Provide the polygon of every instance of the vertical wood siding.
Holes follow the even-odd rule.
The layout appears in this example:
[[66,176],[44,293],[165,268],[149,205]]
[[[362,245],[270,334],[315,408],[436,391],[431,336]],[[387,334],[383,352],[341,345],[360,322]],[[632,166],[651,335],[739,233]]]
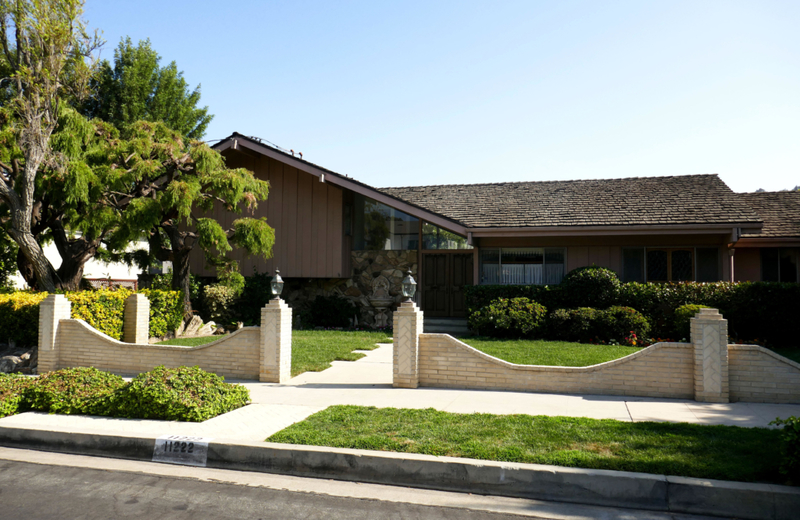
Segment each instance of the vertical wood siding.
[[[264,156],[253,157],[235,151],[225,152],[228,166],[232,168],[246,168],[254,172],[257,177],[270,182],[269,197],[252,213],[246,210],[241,215],[226,211],[219,206],[207,215],[218,220],[225,229],[229,228],[234,220],[243,216],[259,218],[267,217],[267,223],[275,229],[275,242],[272,258],[268,260],[248,255],[242,250],[235,247],[230,256],[240,262],[241,272],[246,276],[252,275],[253,271],[271,273],[277,268],[281,270],[282,276],[288,278],[328,278],[348,276],[350,272],[345,272],[343,242],[343,193],[341,189],[326,183],[321,183],[318,178],[275,160]],[[202,253],[197,248],[192,252],[191,265],[193,273],[202,276],[214,276],[216,271],[207,268]]]

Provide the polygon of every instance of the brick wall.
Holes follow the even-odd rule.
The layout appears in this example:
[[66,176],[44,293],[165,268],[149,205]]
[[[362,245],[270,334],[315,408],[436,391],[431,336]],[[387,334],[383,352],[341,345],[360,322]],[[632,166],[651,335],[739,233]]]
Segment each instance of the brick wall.
[[728,345],[728,361],[730,396],[731,401],[761,402],[776,403],[800,403],[800,364],[778,355],[773,352],[761,347],[752,345]]
[[473,348],[445,334],[421,334],[419,340],[419,385],[429,387],[495,389],[553,393],[573,393],[640,396],[670,398],[694,398],[694,351],[692,344],[674,343],[659,343],[624,358],[589,367],[558,367],[515,365],[495,358]]
[[82,320],[62,319],[59,324],[56,340],[56,357],[46,369],[50,370],[65,367],[92,366],[101,370],[124,375],[134,375],[148,371],[159,365],[170,367],[199,365],[202,369],[230,378],[258,380],[259,376],[260,356],[260,327],[243,328],[224,338],[201,346],[193,347],[122,343],[92,328]]

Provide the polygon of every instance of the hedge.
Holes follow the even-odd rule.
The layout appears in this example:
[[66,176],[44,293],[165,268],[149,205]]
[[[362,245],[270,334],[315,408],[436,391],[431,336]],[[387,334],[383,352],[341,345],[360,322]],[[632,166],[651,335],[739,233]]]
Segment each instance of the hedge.
[[[652,337],[679,339],[674,317],[676,309],[687,304],[702,305],[715,308],[728,320],[729,333],[734,340],[753,341],[757,340],[776,346],[796,346],[800,343],[796,323],[797,316],[800,316],[800,283],[765,282],[665,283],[645,283],[629,282],[619,286],[613,305],[630,307],[639,311],[650,321]],[[566,307],[584,307],[578,302],[565,306],[566,295],[557,286],[520,286],[478,285],[465,287],[466,303],[468,316],[498,298],[527,297],[553,310]]]
[[[67,292],[65,295],[72,305],[71,318],[84,320],[91,326],[117,340],[122,338],[124,302],[133,292],[127,289],[101,289],[94,291]],[[4,331],[6,338],[10,339],[22,346],[32,346],[37,344],[39,319],[39,303],[49,294],[42,292],[19,291],[0,295],[0,330]],[[182,298],[180,293],[172,291],[144,290],[140,292],[146,295],[150,301],[150,318],[149,331],[151,336],[162,336],[178,327],[183,317]]]

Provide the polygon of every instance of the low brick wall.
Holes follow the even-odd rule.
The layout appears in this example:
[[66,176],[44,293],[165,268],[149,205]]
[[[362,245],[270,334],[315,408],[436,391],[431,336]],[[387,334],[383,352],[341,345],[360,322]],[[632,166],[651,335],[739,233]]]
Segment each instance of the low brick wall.
[[173,367],[198,365],[203,369],[229,378],[258,380],[260,361],[260,327],[246,327],[216,341],[201,346],[191,347],[122,343],[96,330],[82,320],[62,319],[59,324],[56,338],[57,350],[41,351],[39,355],[39,371],[43,372],[68,367],[93,366],[98,369],[122,375],[134,375],[151,370],[155,366],[162,365]]
[[778,403],[800,403],[800,365],[765,348],[753,345],[728,345],[728,361],[730,393],[731,401]]
[[473,348],[445,334],[420,334],[419,339],[419,386],[431,387],[511,390],[550,393],[568,393],[618,395],[693,399],[695,394],[694,369],[694,351],[692,345],[687,343],[659,343],[623,358],[588,367],[562,367],[517,365],[495,358]]

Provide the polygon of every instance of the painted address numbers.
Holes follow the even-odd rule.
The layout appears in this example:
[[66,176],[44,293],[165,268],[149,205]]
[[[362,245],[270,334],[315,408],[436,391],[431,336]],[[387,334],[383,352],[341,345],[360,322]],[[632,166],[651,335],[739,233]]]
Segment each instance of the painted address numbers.
[[207,463],[208,445],[212,438],[172,435],[166,435],[156,438],[153,455],[153,462],[160,462],[205,467]]

